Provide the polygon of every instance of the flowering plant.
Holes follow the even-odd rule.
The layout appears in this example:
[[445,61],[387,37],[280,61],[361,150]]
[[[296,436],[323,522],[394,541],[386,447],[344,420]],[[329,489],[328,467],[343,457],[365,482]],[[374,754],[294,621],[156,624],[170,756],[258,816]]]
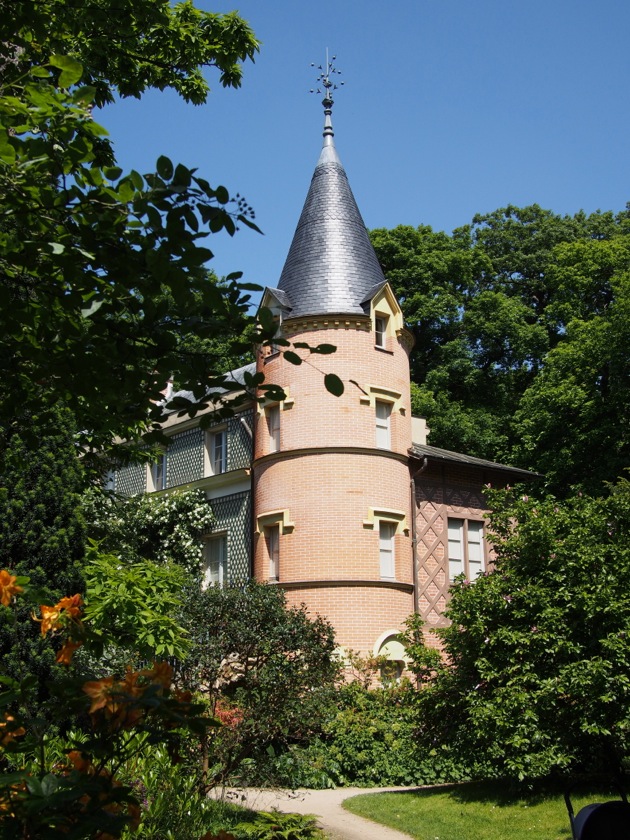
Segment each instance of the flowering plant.
[[[55,686],[55,694],[46,711],[57,724],[62,735],[71,719],[78,730],[65,736],[63,757],[46,752],[47,743],[37,719],[41,712],[36,677],[28,676],[22,682],[0,675],[0,770],[0,813],[4,838],[91,838],[103,840],[120,837],[126,825],[135,830],[142,815],[132,789],[118,781],[116,773],[125,762],[151,744],[163,742],[175,757],[182,731],[187,729],[202,734],[212,722],[202,716],[203,707],[193,702],[191,694],[174,686],[172,667],[164,661],[136,670],[128,668],[123,676],[110,675],[89,680],[74,667],[73,656],[78,648],[92,645],[92,631],[86,619],[81,595],[63,597],[54,605],[40,604],[32,619],[40,623],[41,635],[61,641],[56,661],[66,674]],[[14,609],[17,599],[37,594],[29,588],[29,578],[0,570],[0,601],[3,609]]]

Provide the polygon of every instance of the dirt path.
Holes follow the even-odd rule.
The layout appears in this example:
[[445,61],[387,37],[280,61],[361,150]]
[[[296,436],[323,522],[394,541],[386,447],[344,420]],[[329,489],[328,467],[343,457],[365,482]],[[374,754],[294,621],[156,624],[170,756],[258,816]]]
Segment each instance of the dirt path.
[[390,788],[342,788],[331,790],[307,790],[285,791],[250,789],[228,791],[229,800],[256,810],[269,811],[275,809],[279,811],[315,815],[321,828],[334,840],[409,840],[409,835],[393,830],[350,813],[342,808],[342,802],[351,797],[360,794],[402,790],[414,790],[418,788],[388,787]]

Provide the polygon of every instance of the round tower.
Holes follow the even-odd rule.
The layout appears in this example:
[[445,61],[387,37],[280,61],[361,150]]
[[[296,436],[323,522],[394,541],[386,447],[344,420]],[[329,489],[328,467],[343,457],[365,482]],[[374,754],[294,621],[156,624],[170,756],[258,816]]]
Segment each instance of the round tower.
[[[277,289],[266,289],[262,304],[274,312],[281,336],[294,344],[335,345],[334,355],[320,355],[301,348],[294,351],[304,360],[298,365],[288,362],[281,349],[260,352],[257,365],[267,381],[282,386],[287,398],[281,402],[263,402],[257,409],[253,471],[254,499],[254,578],[275,582],[286,590],[289,605],[305,603],[311,613],[324,616],[334,625],[339,646],[364,653],[392,652],[393,637],[413,608],[413,570],[408,452],[411,442],[411,422],[409,366],[410,334],[404,329],[401,309],[384,277],[335,148],[331,118],[332,102],[326,85],[324,143]],[[324,374],[333,372],[344,382],[344,394],[335,398],[324,387]]]

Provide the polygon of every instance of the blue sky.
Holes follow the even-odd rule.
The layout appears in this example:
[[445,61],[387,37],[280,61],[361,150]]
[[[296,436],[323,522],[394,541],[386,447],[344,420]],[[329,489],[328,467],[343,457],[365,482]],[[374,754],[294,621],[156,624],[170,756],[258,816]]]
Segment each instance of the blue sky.
[[156,93],[108,106],[96,118],[111,131],[121,166],[151,172],[160,153],[199,170],[213,185],[224,184],[232,193],[241,192],[253,206],[264,237],[245,229],[232,238],[216,235],[207,243],[216,255],[211,265],[220,275],[241,269],[247,281],[273,286],[277,283],[320,150],[323,119],[321,97],[308,93],[318,74],[309,63],[323,63],[327,46],[346,84],[336,92],[333,119],[336,144],[367,227],[426,224],[448,232],[470,221],[476,212],[489,212],[510,203],[520,206],[536,203],[560,213],[623,209],[630,196],[630,3],[626,0],[474,0],[313,0],[242,0],[238,2],[196,0],[199,8],[220,12],[238,9],[263,43],[255,64],[247,64],[241,90],[223,90],[210,70],[211,93],[206,106],[187,105],[170,93]]

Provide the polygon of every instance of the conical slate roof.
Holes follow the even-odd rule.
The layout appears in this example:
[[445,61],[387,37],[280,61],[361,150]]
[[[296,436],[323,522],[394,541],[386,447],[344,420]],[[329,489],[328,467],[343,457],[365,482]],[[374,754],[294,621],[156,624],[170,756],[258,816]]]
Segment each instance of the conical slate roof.
[[309,190],[277,288],[284,292],[290,303],[290,317],[327,314],[363,314],[365,310],[363,305],[374,288],[383,284],[385,279],[370,241],[363,221],[335,148],[330,117],[332,101],[327,98],[324,102],[326,116],[323,148],[314,172]]

